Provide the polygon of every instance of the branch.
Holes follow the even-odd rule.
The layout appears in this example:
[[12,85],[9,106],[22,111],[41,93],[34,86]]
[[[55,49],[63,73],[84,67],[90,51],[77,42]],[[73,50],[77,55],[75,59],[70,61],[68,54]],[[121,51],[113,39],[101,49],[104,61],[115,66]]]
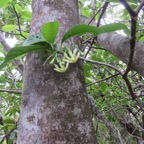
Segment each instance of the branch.
[[133,115],[133,116],[138,122],[140,126],[142,126],[137,116],[132,110],[129,105],[124,105],[128,112]]
[[100,22],[102,17],[106,11],[106,10],[108,6],[109,2],[105,2],[103,6],[102,7],[102,11],[100,15],[98,20],[97,27],[101,26],[100,25]]
[[17,36],[21,36],[21,34],[14,33],[10,32],[7,32],[0,30],[0,32],[8,34],[12,35],[10,34]]
[[111,112],[112,112],[114,116],[121,126],[123,128],[130,134],[132,134],[130,135],[138,139],[140,138],[140,133],[138,129],[137,130],[137,126],[136,126],[131,122],[133,121],[127,121],[127,119],[125,118],[123,118],[122,114],[121,116],[116,114],[116,112],[112,109],[114,108],[110,107],[111,108]]
[[100,62],[92,60],[91,60],[81,57],[78,58],[87,62],[89,62],[93,64],[97,64],[106,66],[111,68],[115,70],[119,73],[122,74],[120,70],[116,67],[112,65],[104,63],[105,62]]
[[137,12],[134,11],[125,0],[120,0],[121,4],[122,3],[129,13],[131,17],[131,33],[130,46],[130,50],[129,59],[128,63],[127,68],[124,74],[124,77],[127,77],[127,75],[129,72],[131,68],[132,63],[135,50],[136,36],[136,31],[137,17],[138,16]]
[[[116,33],[104,33],[106,34],[102,34],[98,36],[97,40],[95,39],[96,44],[98,40],[99,45],[100,45],[105,48],[105,49],[113,54],[118,58],[124,62],[124,63],[128,64],[128,59],[130,51],[129,48],[130,47],[129,38]],[[134,57],[133,59],[131,68],[136,71],[143,76],[144,76],[144,70],[143,72],[144,66],[144,44],[141,42],[136,42],[136,45]]]
[[144,1],[142,2],[141,3],[139,7],[138,7],[136,11],[133,10],[125,0],[120,0],[121,2],[127,10],[129,13],[131,17],[131,32],[130,47],[130,52],[129,59],[128,63],[127,68],[124,74],[124,77],[127,77],[127,75],[131,68],[134,54],[135,50],[136,38],[136,30],[137,20],[138,14],[141,9],[144,5]]
[[88,25],[90,25],[92,21],[93,21],[96,16],[101,10],[102,8],[102,11],[99,18],[97,26],[101,25],[100,24],[100,21],[108,5],[108,2],[105,2],[102,7],[98,10],[92,18],[88,23]]
[[143,0],[137,9],[136,10],[137,15],[143,7],[144,6],[144,2]]
[[[11,49],[7,42],[6,41],[1,33],[0,34],[0,42],[3,46],[5,51],[7,52]],[[22,74],[23,74],[23,64],[18,60],[13,60],[13,64],[15,65],[17,70]]]
[[104,123],[112,133],[114,138],[116,139],[117,143],[122,144],[124,144],[125,143],[121,136],[121,135],[117,128],[109,121],[104,117],[100,111],[99,112],[96,106],[95,107],[95,102],[92,96],[88,96],[88,102],[93,113],[95,117],[97,117],[100,121]]
[[127,10],[131,16],[137,16],[137,14],[129,5],[125,0],[120,0],[120,1],[124,6]]
[[110,76],[99,80],[88,84],[85,86],[90,86],[96,83],[98,83],[109,79],[115,77],[119,75],[119,73],[118,73],[114,75],[112,75]]
[[124,75],[122,76],[126,83],[126,85],[129,91],[133,101],[134,100],[136,99],[136,96],[134,92],[131,84],[127,76],[125,77]]
[[14,6],[13,5],[14,12],[15,12],[18,24],[20,34],[25,40],[26,38],[22,33],[20,23],[20,18],[17,13]]
[[100,11],[102,8],[102,6],[95,14],[88,23],[89,26],[93,20],[94,20],[96,16]]
[[18,94],[22,94],[22,92],[18,90],[10,90],[0,89],[0,93],[1,92],[13,93]]
[[126,83],[128,89],[132,98],[132,100],[135,100],[136,96],[134,92],[133,91],[132,85],[131,84],[128,78],[124,76],[122,72],[116,67],[112,65],[102,62],[98,62],[98,61],[91,60],[81,57],[78,58],[87,62],[89,62],[93,64],[97,64],[106,66],[111,68],[115,70],[122,76]]

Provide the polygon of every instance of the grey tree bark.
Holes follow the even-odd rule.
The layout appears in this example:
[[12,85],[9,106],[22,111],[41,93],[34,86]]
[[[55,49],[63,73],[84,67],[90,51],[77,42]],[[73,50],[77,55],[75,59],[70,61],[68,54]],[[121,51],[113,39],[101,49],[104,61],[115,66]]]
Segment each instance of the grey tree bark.
[[[107,34],[103,34],[97,37],[99,38],[97,40],[100,45],[113,54],[122,61],[127,64],[128,63],[129,55],[129,38],[116,33],[105,33]],[[144,43],[140,42],[136,42],[136,45],[135,52],[132,65],[132,69],[136,71],[143,76],[144,76]]]
[[[90,114],[86,97],[86,91],[84,79],[82,65],[80,61],[75,64],[70,65],[68,71],[64,74],[54,71],[52,67],[47,64],[43,65],[47,57],[47,52],[40,53],[36,53],[32,53],[27,56],[27,60],[24,69],[24,76],[23,89],[21,110],[19,127],[19,131],[18,135],[17,144],[93,144],[97,143],[95,134]],[[63,1],[65,0],[33,0],[32,5],[32,13],[33,15],[31,25],[31,34],[34,34],[40,31],[41,26],[46,22],[54,21],[58,20],[61,25],[60,29],[60,33],[58,36],[58,41],[60,40],[64,32],[65,32],[70,28],[78,23],[78,0]],[[78,39],[70,39],[72,40],[67,42],[67,45],[72,46],[72,44],[78,44]]]

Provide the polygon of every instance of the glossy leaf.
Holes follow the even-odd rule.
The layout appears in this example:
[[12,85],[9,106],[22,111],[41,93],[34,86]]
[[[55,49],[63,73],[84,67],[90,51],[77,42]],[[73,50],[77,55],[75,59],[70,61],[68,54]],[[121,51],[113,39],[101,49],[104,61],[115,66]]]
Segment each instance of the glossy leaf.
[[126,25],[125,25],[121,23],[113,23],[111,24],[107,24],[103,26],[100,27],[100,33],[98,34],[104,33],[117,31],[118,30],[127,29]]
[[12,31],[18,28],[18,26],[14,25],[5,25],[0,29],[3,31],[7,32]]
[[127,28],[124,24],[120,23],[111,23],[113,24],[108,24],[101,27],[100,28],[98,27],[91,26],[83,24],[78,25],[72,28],[67,32],[65,33],[62,39],[62,43],[63,42],[73,36],[80,35],[87,33],[90,33],[94,35],[95,36],[96,36],[103,33],[117,31],[115,30],[127,29]]
[[5,117],[3,121],[4,123],[5,124],[15,124],[15,120],[14,119],[10,117],[6,117],[6,119]]
[[59,22],[57,21],[53,22],[51,22],[45,23],[42,27],[41,31],[42,35],[49,43],[54,44],[59,30]]
[[0,69],[1,69],[6,66],[7,63],[12,60],[18,57],[28,53],[31,52],[39,50],[42,51],[43,50],[47,50],[46,47],[39,45],[30,45],[32,46],[28,46],[22,47],[23,46],[19,47],[15,47],[11,49],[8,53],[5,58],[5,61],[0,65]]
[[79,25],[78,25],[72,28],[64,34],[63,39],[62,37],[62,42],[63,42],[70,38],[71,37],[78,35],[81,35],[87,33],[91,33],[95,35],[97,35],[99,32],[99,28],[92,26],[90,26],[85,24],[81,24]]
[[23,46],[27,46],[41,42],[47,42],[45,38],[40,34],[42,33],[37,33],[37,34],[29,36],[23,44]]

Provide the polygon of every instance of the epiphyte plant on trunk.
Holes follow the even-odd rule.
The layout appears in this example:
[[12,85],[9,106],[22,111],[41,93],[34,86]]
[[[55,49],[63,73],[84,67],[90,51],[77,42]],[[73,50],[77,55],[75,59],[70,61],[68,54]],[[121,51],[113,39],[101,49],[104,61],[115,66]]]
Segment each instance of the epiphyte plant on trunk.
[[99,35],[104,33],[111,32],[118,30],[127,29],[127,28],[124,24],[120,23],[115,23],[103,25],[104,26],[98,27],[91,26],[84,24],[80,24],[74,27],[69,30],[63,35],[61,43],[59,48],[58,49],[57,42],[57,37],[59,30],[59,22],[57,21],[53,21],[55,22],[49,22],[44,24],[41,29],[41,32],[34,35],[29,36],[27,40],[23,43],[23,46],[15,47],[10,50],[6,56],[4,62],[0,65],[0,69],[1,69],[7,65],[7,63],[16,58],[24,55],[31,52],[38,51],[46,51],[48,52],[48,56],[44,63],[44,65],[48,62],[53,65],[54,65],[54,70],[62,73],[66,71],[70,63],[74,63],[78,61],[79,56],[83,54],[78,47],[79,46],[74,45],[74,47],[72,51],[69,47],[64,46],[63,43],[68,39],[74,36],[78,35],[79,36],[88,33],[92,34],[95,37]]

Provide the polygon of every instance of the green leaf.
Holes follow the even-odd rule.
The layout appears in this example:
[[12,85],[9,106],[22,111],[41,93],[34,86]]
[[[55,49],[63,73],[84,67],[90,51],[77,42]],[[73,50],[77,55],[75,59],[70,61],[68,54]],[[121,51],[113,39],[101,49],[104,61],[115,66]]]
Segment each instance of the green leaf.
[[67,32],[65,33],[62,39],[62,43],[63,42],[69,38],[73,36],[80,35],[87,33],[91,33],[95,36],[99,35],[97,34],[101,34],[103,33],[117,31],[115,30],[127,29],[127,28],[124,24],[120,23],[111,23],[113,24],[108,24],[101,27],[100,28],[96,27],[83,24],[78,25],[72,28]]
[[144,40],[144,36],[143,36],[138,40],[141,42],[143,42]]
[[29,36],[23,44],[23,46],[27,46],[41,42],[47,42],[45,38],[40,34],[42,33],[37,33],[37,34]]
[[92,13],[89,9],[89,8],[85,9],[82,9],[81,11],[82,15],[87,16],[85,17],[90,17],[91,13]]
[[21,13],[22,11],[22,9],[19,4],[15,4],[14,6],[17,13]]
[[7,32],[12,31],[16,29],[17,29],[18,26],[12,25],[5,25],[0,29],[3,31]]
[[0,0],[0,8],[4,7],[9,1],[10,0]]
[[15,120],[14,119],[10,117],[7,117],[3,120],[4,124],[15,124]]
[[87,33],[91,33],[95,35],[97,35],[99,32],[99,28],[92,26],[90,26],[85,24],[81,24],[79,25],[78,25],[72,28],[65,33],[62,39],[62,42],[66,41],[68,39],[73,36],[80,35]]
[[59,22],[57,21],[53,22],[51,22],[45,23],[42,27],[41,31],[42,35],[49,43],[54,44],[56,40],[57,35],[59,30]]
[[22,47],[23,46],[19,47],[15,47],[11,49],[8,53],[5,58],[5,61],[0,65],[0,69],[1,69],[6,66],[7,63],[12,60],[27,53],[38,50],[42,50],[40,51],[45,50],[49,50],[45,47],[40,45],[30,45],[32,46],[28,46]]
[[120,1],[118,0],[107,0],[107,2],[111,2],[118,3]]
[[107,87],[107,84],[105,82],[101,82],[100,85],[102,91],[105,92]]
[[90,82],[89,77],[90,79],[90,74],[91,64],[89,63],[85,63],[84,66],[84,72],[86,83],[89,83]]
[[107,24],[103,26],[100,27],[100,33],[99,34],[110,32],[113,32],[117,30],[127,29],[126,25],[125,25],[121,23],[113,23],[111,24]]
[[31,17],[31,12],[26,10],[24,11],[22,11],[21,16],[22,14],[22,18],[27,20],[30,21],[32,16]]

